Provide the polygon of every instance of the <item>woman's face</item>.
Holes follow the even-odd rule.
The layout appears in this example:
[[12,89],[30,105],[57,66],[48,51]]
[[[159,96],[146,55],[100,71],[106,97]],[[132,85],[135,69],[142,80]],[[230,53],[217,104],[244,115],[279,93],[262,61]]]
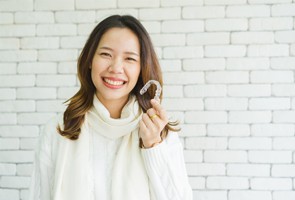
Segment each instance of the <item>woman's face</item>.
[[106,103],[110,102],[114,100],[118,100],[127,101],[129,94],[135,86],[137,82],[140,72],[140,45],[137,37],[130,29],[126,28],[112,28],[103,34],[103,35],[99,43],[95,54],[92,61],[91,72],[92,80],[96,88],[96,94],[98,98],[102,103]]

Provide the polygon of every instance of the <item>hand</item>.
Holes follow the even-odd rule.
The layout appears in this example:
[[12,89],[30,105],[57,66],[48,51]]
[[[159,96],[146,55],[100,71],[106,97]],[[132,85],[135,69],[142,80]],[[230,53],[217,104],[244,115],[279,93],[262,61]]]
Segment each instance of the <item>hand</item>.
[[168,119],[167,114],[165,110],[161,105],[159,102],[154,99],[151,100],[152,108],[148,109],[146,113],[143,114],[142,119],[140,122],[140,126],[139,135],[143,142],[144,147],[148,148],[152,147],[155,143],[159,143],[162,141],[161,134],[162,131],[168,122]]

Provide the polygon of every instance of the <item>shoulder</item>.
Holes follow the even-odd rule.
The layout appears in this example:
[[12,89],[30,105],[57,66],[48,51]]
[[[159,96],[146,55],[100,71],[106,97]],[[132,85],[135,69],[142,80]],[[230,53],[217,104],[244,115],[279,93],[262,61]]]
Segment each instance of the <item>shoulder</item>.
[[169,131],[165,139],[166,143],[169,144],[179,144],[180,142],[179,136],[179,132]]
[[57,127],[63,125],[63,121],[62,114],[59,114],[49,120],[44,126],[42,130],[40,135],[40,139],[41,143],[43,142],[50,143],[56,140],[60,137],[60,135],[57,130]]

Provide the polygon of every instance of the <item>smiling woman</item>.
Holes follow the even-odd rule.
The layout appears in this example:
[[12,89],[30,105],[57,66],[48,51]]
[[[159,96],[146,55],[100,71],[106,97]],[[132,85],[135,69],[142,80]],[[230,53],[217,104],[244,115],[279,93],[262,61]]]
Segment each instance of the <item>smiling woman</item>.
[[30,191],[30,200],[79,200],[83,199],[92,200],[187,200],[192,200],[192,191],[188,181],[184,162],[182,146],[179,139],[175,122],[169,122],[166,111],[161,105],[161,97],[158,102],[153,97],[156,87],[150,87],[144,95],[140,95],[140,89],[150,80],[154,80],[162,84],[162,76],[159,64],[150,38],[145,29],[138,20],[130,16],[121,16],[115,15],[107,18],[97,25],[91,34],[82,51],[78,63],[78,76],[81,83],[80,89],[73,97],[68,100],[68,107],[62,116],[49,122],[45,127],[36,152],[35,166]]

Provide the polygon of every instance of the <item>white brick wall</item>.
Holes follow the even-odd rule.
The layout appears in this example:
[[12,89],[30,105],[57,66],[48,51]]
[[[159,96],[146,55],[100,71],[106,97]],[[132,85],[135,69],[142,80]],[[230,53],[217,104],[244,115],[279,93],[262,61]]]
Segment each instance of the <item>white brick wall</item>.
[[181,140],[184,146],[184,154],[190,182],[194,191],[194,199],[205,200],[295,200],[295,86],[294,81],[295,59],[295,1],[289,0],[109,0],[52,0],[0,1],[0,199],[18,200],[26,198],[28,194],[29,178],[32,169],[33,151],[41,128],[47,120],[66,109],[62,102],[73,95],[80,87],[76,77],[76,62],[78,55],[90,32],[97,23],[110,14],[130,14],[140,19],[150,33],[160,60],[164,74],[164,105],[172,116],[182,122]]

